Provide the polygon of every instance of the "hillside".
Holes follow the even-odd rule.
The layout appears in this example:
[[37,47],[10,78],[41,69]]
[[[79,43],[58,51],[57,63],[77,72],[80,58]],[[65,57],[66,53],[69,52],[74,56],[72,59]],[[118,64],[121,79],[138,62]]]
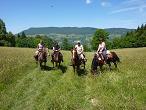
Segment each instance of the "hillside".
[[0,110],[62,110],[96,110],[100,109],[105,110],[120,110],[118,109],[127,110],[133,110],[135,109],[140,110],[144,110],[146,107],[146,73],[145,75],[146,67],[146,48],[128,49],[115,50],[119,56],[121,60],[117,70],[112,67],[114,69],[110,72],[105,64],[104,71],[100,74],[93,76],[91,75],[90,70],[91,61],[94,53],[85,53],[88,60],[85,71],[81,71],[82,75],[75,75],[71,66],[69,66],[70,62],[70,55],[71,55],[69,51],[63,51],[64,58],[64,62],[61,67],[61,69],[53,69],[50,60],[50,56],[48,61],[46,70],[39,70],[36,65],[32,57],[35,51],[34,49],[20,48],[12,48],[0,47],[0,65],[1,63],[0,70]]
[[[82,28],[76,27],[42,27],[38,28],[30,28],[26,30],[24,30],[25,34],[28,35],[33,35],[42,34],[46,35],[53,34],[63,34],[67,35],[71,34],[80,35],[93,35],[95,33],[96,29],[97,28],[85,27],[80,27]],[[105,29],[105,30],[111,34],[109,35],[123,35],[130,31],[134,30],[133,29],[119,28],[109,28]]]

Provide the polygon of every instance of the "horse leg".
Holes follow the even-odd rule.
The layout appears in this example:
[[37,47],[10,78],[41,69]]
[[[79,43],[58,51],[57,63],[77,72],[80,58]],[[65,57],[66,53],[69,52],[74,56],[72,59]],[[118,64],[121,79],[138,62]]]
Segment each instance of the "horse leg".
[[86,65],[84,60],[84,68],[85,70],[85,65]]
[[73,65],[73,68],[75,74],[75,65]]
[[58,66],[56,61],[55,66],[57,67]]
[[54,69],[54,62],[52,60],[53,66]]
[[79,64],[78,66],[77,64],[77,70],[81,69],[80,68]]
[[46,66],[46,62],[44,62],[44,66]]
[[61,63],[62,62],[59,62],[59,68]]
[[113,62],[115,66],[116,69],[117,67],[117,66],[116,62]]
[[42,62],[39,62],[39,65],[42,70]]
[[102,65],[100,65],[100,71],[102,71]]
[[111,63],[108,63],[110,71],[111,71]]

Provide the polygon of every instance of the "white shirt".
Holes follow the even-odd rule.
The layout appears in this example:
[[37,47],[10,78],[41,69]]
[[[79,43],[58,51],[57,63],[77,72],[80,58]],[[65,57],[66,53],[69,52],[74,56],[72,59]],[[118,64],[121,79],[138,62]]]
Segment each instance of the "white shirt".
[[78,46],[79,45],[75,45],[75,47],[77,51],[78,55],[79,54],[83,53],[83,49],[84,50],[82,45]]
[[104,50],[106,50],[106,47],[105,42],[103,42],[99,44],[98,49],[98,53],[99,51],[102,52]]
[[43,46],[40,42],[38,45],[38,50],[40,50],[44,49],[44,44]]

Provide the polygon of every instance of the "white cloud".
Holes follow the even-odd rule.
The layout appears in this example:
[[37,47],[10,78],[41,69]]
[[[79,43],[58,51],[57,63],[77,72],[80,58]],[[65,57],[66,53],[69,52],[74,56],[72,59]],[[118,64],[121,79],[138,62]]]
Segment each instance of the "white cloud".
[[139,10],[141,12],[143,12],[144,8],[146,8],[146,5],[141,5],[143,6],[138,6],[125,8],[120,9],[112,11],[111,14],[114,14],[128,11]]
[[90,4],[91,2],[91,0],[86,0],[86,4]]
[[101,6],[106,7],[111,6],[111,3],[110,2],[102,1],[101,4]]
[[[137,11],[142,13],[143,12],[144,12],[145,7],[146,9],[146,1],[144,0],[128,0],[124,1],[120,4],[116,6],[120,9],[113,10],[110,14],[114,14],[124,12],[133,11]],[[119,8],[120,7],[122,8]]]

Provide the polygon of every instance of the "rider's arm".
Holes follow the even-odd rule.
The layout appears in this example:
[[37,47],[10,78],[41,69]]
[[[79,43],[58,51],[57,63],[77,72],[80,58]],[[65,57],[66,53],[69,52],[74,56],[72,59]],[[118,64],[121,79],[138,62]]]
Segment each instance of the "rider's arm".
[[100,50],[100,44],[99,44],[97,52],[101,51]]
[[102,52],[105,48],[105,44],[106,43],[102,42],[101,46],[101,50]]
[[53,51],[55,51],[55,47],[53,47]]
[[77,45],[75,45],[75,49],[77,49]]

